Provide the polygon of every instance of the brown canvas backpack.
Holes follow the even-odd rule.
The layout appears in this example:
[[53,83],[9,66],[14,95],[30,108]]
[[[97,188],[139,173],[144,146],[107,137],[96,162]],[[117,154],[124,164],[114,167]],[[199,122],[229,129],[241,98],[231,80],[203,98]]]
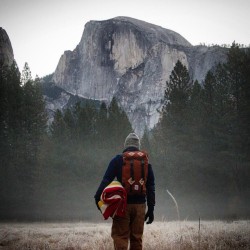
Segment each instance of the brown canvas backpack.
[[127,152],[123,152],[123,159],[122,180],[122,184],[123,186],[126,190],[128,195],[138,195],[142,194],[145,195],[146,193],[146,184],[148,173],[148,155],[146,152],[142,151],[131,151]]

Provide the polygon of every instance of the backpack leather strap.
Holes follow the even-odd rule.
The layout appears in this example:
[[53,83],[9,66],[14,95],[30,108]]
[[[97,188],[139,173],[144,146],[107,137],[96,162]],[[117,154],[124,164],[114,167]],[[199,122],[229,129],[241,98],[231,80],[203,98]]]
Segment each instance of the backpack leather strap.
[[[145,177],[144,166],[145,162],[144,164],[144,159],[141,159],[141,178],[144,183]],[[143,185],[141,185],[141,192],[143,192]]]
[[[133,182],[134,180],[134,161],[131,157],[130,162],[130,176]],[[132,185],[130,185],[130,190],[132,193]]]

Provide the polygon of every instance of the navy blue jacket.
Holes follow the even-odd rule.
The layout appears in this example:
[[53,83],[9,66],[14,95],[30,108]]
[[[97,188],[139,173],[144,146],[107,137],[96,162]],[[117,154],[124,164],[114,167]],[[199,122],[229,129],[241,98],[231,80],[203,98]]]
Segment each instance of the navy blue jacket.
[[[95,195],[95,199],[98,201],[105,187],[111,183],[116,177],[121,184],[122,182],[122,177],[123,157],[121,153],[120,155],[116,155],[111,161],[105,173],[102,181]],[[147,202],[148,208],[153,210],[155,205],[155,180],[154,175],[151,164],[149,164],[148,167],[148,175],[146,184],[146,188],[147,192],[145,198],[145,195],[134,195],[128,196],[127,201],[128,204],[142,204],[146,202],[147,199]],[[123,152],[130,151],[138,151],[138,149],[134,147],[130,147],[123,151]]]

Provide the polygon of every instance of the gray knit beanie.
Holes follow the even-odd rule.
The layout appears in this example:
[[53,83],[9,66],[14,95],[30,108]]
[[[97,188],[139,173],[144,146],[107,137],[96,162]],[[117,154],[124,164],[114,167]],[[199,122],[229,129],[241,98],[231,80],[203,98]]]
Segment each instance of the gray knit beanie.
[[140,149],[140,140],[138,136],[134,133],[130,133],[126,138],[125,140],[124,147],[125,149],[129,147],[137,147],[135,148]]

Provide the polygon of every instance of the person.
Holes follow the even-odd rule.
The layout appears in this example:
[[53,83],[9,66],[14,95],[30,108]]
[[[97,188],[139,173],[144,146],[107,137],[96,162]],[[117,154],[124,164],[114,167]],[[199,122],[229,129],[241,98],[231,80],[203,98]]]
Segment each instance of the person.
[[[127,192],[127,205],[124,217],[114,216],[112,224],[111,235],[114,244],[114,248],[120,250],[127,250],[130,243],[130,250],[138,250],[142,249],[142,239],[144,227],[144,220],[147,224],[151,224],[154,220],[155,192],[155,180],[153,170],[151,164],[146,164],[147,169],[140,170],[146,173],[145,181],[140,182],[145,186],[145,193],[141,186],[141,192],[133,193]],[[125,166],[125,160],[124,155],[127,154],[133,155],[133,153],[143,155],[140,150],[140,138],[134,133],[130,133],[125,140],[123,153],[116,156],[111,160],[102,180],[94,196],[97,207],[99,209],[98,203],[100,200],[101,195],[104,189],[116,178],[124,187],[125,185],[123,177]],[[135,189],[139,190],[139,188],[135,184]],[[146,210],[146,204],[147,206],[147,213]]]

